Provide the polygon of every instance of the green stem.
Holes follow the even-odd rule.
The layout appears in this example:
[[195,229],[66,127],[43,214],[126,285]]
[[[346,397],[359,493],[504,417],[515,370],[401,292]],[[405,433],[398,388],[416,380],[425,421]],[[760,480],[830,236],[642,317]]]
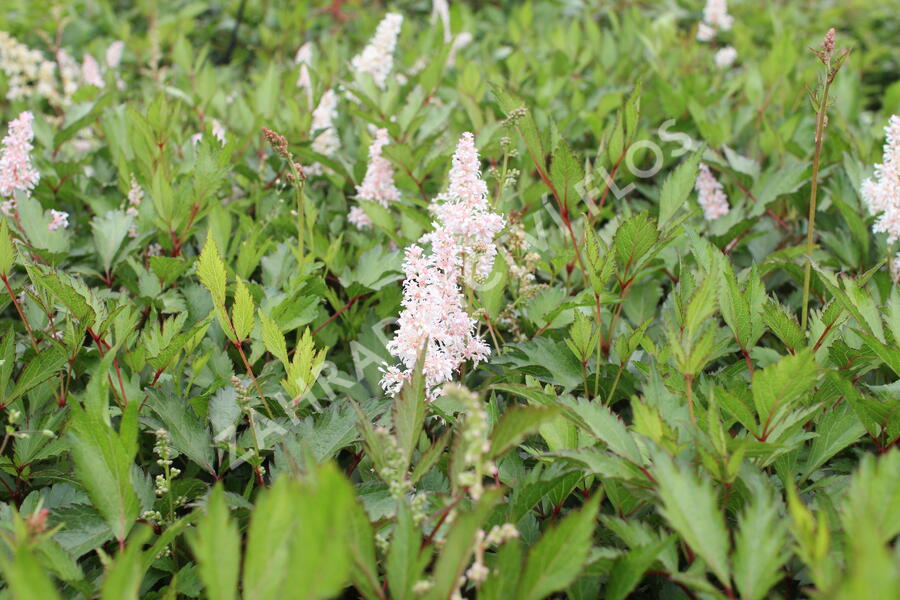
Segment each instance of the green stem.
[[684,375],[686,390],[687,401],[689,409],[690,418],[693,425],[696,425],[696,420],[694,412],[693,399],[693,375]]
[[801,321],[801,330],[805,331],[807,326],[812,264],[812,255],[814,244],[814,232],[817,201],[818,175],[820,167],[820,160],[824,134],[825,123],[827,112],[828,94],[831,82],[830,78],[826,78],[817,116],[815,139],[815,147],[813,159],[813,167],[808,222],[806,258]]
[[619,367],[615,378],[612,386],[608,395],[606,404],[608,405],[611,404],[613,397],[618,385],[622,372],[623,372],[625,363],[623,361]]
[[305,181],[291,155],[289,155],[287,159],[291,175],[292,183],[296,191],[297,211],[298,249],[298,261],[302,269],[304,261],[303,259],[305,246],[305,229],[306,225],[305,221],[304,198],[303,190]]
[[598,337],[596,347],[596,360],[595,371],[594,394],[595,398],[599,393],[600,368],[602,357],[602,347],[603,343],[602,326],[602,318],[600,296],[599,292],[595,292],[595,307],[598,332]]

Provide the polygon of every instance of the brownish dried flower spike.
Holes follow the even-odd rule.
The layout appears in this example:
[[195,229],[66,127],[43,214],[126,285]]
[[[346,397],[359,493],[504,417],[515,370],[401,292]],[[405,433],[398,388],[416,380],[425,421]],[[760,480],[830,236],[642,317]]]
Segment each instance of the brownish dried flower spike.
[[287,141],[285,137],[270,129],[263,127],[262,129],[264,136],[276,152],[285,158],[289,158],[289,155],[287,147]]

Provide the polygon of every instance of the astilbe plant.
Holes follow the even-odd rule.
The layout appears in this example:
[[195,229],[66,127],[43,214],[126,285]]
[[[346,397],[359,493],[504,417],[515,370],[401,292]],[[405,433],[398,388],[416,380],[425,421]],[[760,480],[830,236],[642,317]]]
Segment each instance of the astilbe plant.
[[[883,2],[777,4],[692,0],[675,3],[427,2],[318,2],[187,3],[173,12],[165,3],[12,2],[0,33],[0,203],[0,424],[0,598],[132,598],[444,600],[893,598],[900,587],[900,252],[900,124],[893,6]],[[810,110],[802,110],[800,82],[817,74]]]

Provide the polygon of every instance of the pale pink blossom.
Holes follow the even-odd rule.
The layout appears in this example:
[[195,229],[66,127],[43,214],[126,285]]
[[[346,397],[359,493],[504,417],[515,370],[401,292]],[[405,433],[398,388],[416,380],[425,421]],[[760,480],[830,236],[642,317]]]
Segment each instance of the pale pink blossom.
[[53,232],[61,228],[67,228],[69,225],[69,215],[67,212],[51,209],[50,212],[52,220],[48,225],[48,231]]
[[81,69],[76,60],[69,55],[64,48],[60,48],[56,54],[57,63],[59,66],[59,75],[62,88],[62,104],[68,104],[71,100],[72,95],[77,91],[82,74]]
[[358,198],[365,201],[376,202],[386,207],[392,202],[396,202],[399,198],[400,194],[394,182],[394,170],[390,161],[382,155],[382,148],[389,143],[388,130],[381,128],[376,131],[375,137],[369,148],[369,160],[365,176],[361,184],[356,187]]
[[697,40],[704,42],[710,42],[715,38],[716,30],[705,23],[701,22],[698,27]]
[[305,42],[298,50],[295,57],[295,63],[301,66],[300,67],[296,86],[306,90],[308,103],[311,105],[312,101],[312,83],[309,68],[312,64],[313,54],[312,42]]
[[481,179],[480,162],[472,133],[463,133],[453,156],[447,193],[437,198],[442,202],[435,202],[430,208],[436,219],[435,226],[437,230],[445,231],[455,236],[464,257],[461,276],[470,284],[474,278],[485,278],[491,271],[496,251],[493,239],[506,226],[503,217],[493,212],[487,200],[487,184]]
[[[490,273],[496,251],[493,239],[504,225],[503,217],[492,212],[486,198],[487,186],[480,176],[480,164],[472,133],[463,133],[453,157],[448,190],[431,208],[435,216],[434,231],[421,237],[420,243],[409,246],[405,252],[402,310],[395,335],[386,349],[402,363],[386,368],[381,385],[388,394],[395,394],[411,374],[421,350],[425,350],[423,373],[430,400],[440,394],[440,385],[451,380],[464,362],[471,361],[476,365],[490,355],[490,348],[476,333],[477,321],[466,312],[463,285],[470,286],[475,280]],[[431,252],[427,254],[420,244],[430,244]]]
[[864,181],[861,188],[861,194],[870,214],[879,216],[873,226],[873,233],[886,233],[888,244],[900,239],[900,116],[892,114],[885,128],[885,140],[882,163],[875,165],[873,177]]
[[105,56],[106,65],[110,68],[117,68],[121,61],[125,45],[123,41],[118,40],[111,43],[107,48]]
[[698,193],[698,202],[702,208],[704,213],[704,217],[708,220],[714,220],[728,214],[730,208],[722,184],[715,177],[707,165],[701,163],[696,181],[694,186]]
[[396,13],[388,13],[379,24],[373,37],[369,43],[360,54],[354,57],[351,62],[351,66],[356,73],[361,74],[366,73],[371,75],[377,86],[383,90],[385,86],[387,78],[393,67],[393,55],[404,17]]
[[448,43],[452,38],[452,36],[448,0],[433,0],[432,5],[432,22],[433,22],[439,19],[442,25],[444,37],[444,44]]
[[448,57],[447,62],[448,66],[454,66],[457,53],[471,42],[473,39],[473,35],[465,30],[454,37]]
[[[312,150],[325,156],[332,156],[340,149],[341,143],[333,123],[337,115],[338,95],[332,88],[323,93],[318,105],[312,115],[311,131],[316,135],[311,145]],[[308,174],[321,174],[323,170],[322,165],[316,163],[306,168]]]
[[3,141],[3,148],[0,157],[0,196],[8,199],[4,204],[3,210],[8,214],[14,213],[16,207],[15,192],[19,191],[25,194],[29,194],[39,181],[39,173],[32,165],[29,152],[33,149],[32,142],[34,136],[32,127],[33,119],[32,113],[26,111],[19,114],[18,118],[8,123],[8,132]]
[[405,276],[403,306],[394,339],[387,345],[389,352],[400,360],[401,367],[387,367],[381,386],[390,394],[395,394],[414,368],[420,350],[425,349],[423,372],[429,399],[439,395],[438,385],[450,380],[463,362],[471,359],[476,365],[487,357],[490,351],[484,341],[475,336],[476,321],[464,311],[465,299],[458,283],[455,261],[437,253],[428,254],[419,246],[415,244],[407,248],[404,269]]
[[[130,188],[127,197],[127,202],[128,206],[125,213],[135,219],[139,216],[139,209],[144,197],[144,193],[137,181],[133,173],[131,173]],[[134,222],[129,229],[129,237],[134,238],[137,236],[137,226]]]
[[724,69],[729,67],[733,64],[737,57],[737,50],[731,46],[725,46],[716,52],[714,59],[717,67]]
[[226,143],[226,135],[224,127],[219,121],[215,119],[211,119],[212,130],[212,134],[220,143],[224,147]]
[[368,229],[372,227],[372,222],[370,218],[360,206],[353,206],[348,213],[348,221],[359,229]]
[[85,54],[82,63],[82,80],[87,85],[92,85],[102,89],[105,85],[105,83],[101,74],[99,65],[95,58],[89,54]]
[[733,18],[727,13],[727,4],[726,0],[707,0],[703,15],[703,21],[699,26],[697,36],[697,40],[706,42],[712,41],[715,37],[718,30],[731,30],[733,23]]
[[59,100],[56,85],[55,63],[45,59],[42,53],[20,43],[4,31],[0,31],[0,70],[4,73],[6,80],[6,98],[11,101],[28,98],[34,95],[41,97],[46,97],[56,104]]
[[703,19],[706,24],[714,28],[724,30],[731,30],[733,23],[733,19],[728,13],[726,0],[708,0],[705,7]]

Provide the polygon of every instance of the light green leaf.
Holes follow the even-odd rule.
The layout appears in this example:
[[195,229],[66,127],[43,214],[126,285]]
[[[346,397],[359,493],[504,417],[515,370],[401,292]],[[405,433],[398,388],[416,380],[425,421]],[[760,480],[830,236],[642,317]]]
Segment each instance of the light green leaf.
[[671,172],[663,184],[660,194],[658,226],[662,231],[679,208],[686,204],[695,182],[702,152],[696,152]]
[[235,292],[234,303],[232,310],[232,322],[238,341],[244,341],[252,330],[255,323],[255,312],[253,300],[246,285],[242,280],[238,280]]
[[209,600],[235,600],[237,596],[237,588],[240,569],[240,558],[241,540],[236,522],[230,517],[223,486],[219,482],[209,495],[205,514],[200,518],[195,531],[187,539],[196,558],[200,577],[205,587],[205,593]]
[[606,587],[606,600],[625,600],[640,581],[644,574],[653,564],[661,553],[676,539],[675,535],[651,544],[634,548],[626,554],[616,559],[612,568],[610,577]]
[[16,251],[11,241],[7,221],[5,217],[0,217],[0,275],[6,278],[15,261],[16,257]]
[[776,501],[773,494],[759,485],[753,492],[753,496],[738,517],[738,530],[735,536],[735,548],[733,560],[735,582],[742,598],[749,600],[761,600],[767,596],[770,590],[783,576],[781,568],[791,554],[786,550],[787,536],[787,528],[780,514],[781,501]]
[[812,352],[807,349],[796,354],[783,357],[776,363],[754,373],[752,383],[753,398],[759,418],[762,423],[766,422],[775,409],[789,406],[800,399],[811,390],[817,379],[817,369]]
[[729,546],[728,534],[717,496],[709,479],[699,479],[690,469],[675,464],[667,454],[660,452],[655,455],[653,473],[658,485],[658,492],[663,505],[658,507],[661,514],[694,552],[704,560],[710,569],[724,585],[730,585],[730,572],[728,560]]
[[133,223],[133,218],[121,210],[108,211],[104,216],[95,216],[91,223],[94,244],[104,270],[108,273],[114,263],[115,258]]
[[562,590],[572,583],[581,571],[591,549],[596,516],[601,495],[596,493],[581,509],[571,512],[555,526],[545,532],[529,551],[516,598],[524,600],[540,600],[555,592]]
[[215,305],[224,307],[225,301],[227,277],[225,268],[210,231],[203,249],[196,263],[196,272],[201,282],[211,294]]
[[[134,458],[128,451],[116,432],[93,411],[85,411],[75,402],[70,402],[71,417],[69,424],[69,433],[71,441],[71,452],[75,465],[75,473],[94,505],[102,515],[118,540],[124,540],[138,515],[140,505],[132,483],[131,468]],[[101,400],[106,401],[106,383],[102,383],[92,392],[89,388],[88,394],[102,394]],[[93,377],[105,378],[98,373]]]
[[559,414],[559,410],[553,407],[531,406],[514,406],[505,411],[503,415],[491,433],[489,457],[495,459],[501,456],[521,442],[526,436],[536,431],[541,424]]

